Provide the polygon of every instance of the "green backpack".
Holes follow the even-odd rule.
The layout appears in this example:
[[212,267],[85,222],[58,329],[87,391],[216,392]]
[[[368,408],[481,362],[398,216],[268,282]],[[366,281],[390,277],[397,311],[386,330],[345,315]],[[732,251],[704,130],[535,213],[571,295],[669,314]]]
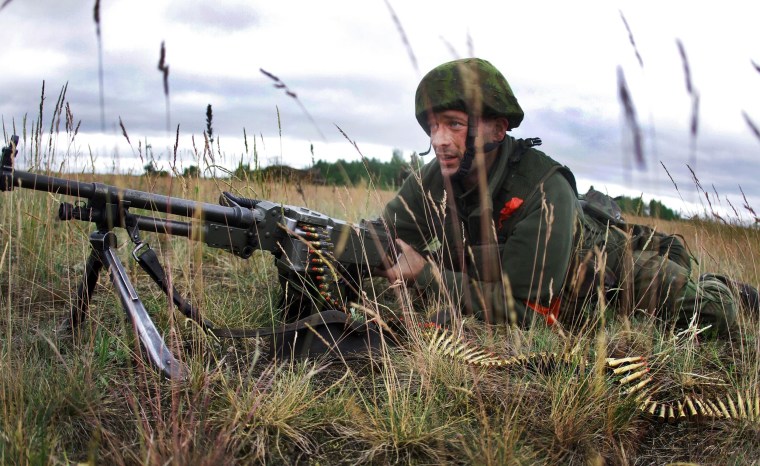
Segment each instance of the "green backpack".
[[622,211],[616,202],[614,198],[596,190],[592,186],[585,195],[579,196],[584,214],[608,227],[614,226],[627,233],[630,238],[630,251],[655,251],[662,256],[667,255],[669,259],[690,270],[693,257],[689,252],[682,236],[660,232],[649,226],[640,224],[628,224],[622,216]]

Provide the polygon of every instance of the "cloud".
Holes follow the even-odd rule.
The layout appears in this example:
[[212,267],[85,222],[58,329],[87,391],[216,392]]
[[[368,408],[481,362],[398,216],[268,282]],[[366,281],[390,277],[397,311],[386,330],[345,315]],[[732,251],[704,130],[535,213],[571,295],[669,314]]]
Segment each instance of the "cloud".
[[[120,116],[133,140],[155,139],[155,147],[171,147],[176,126],[180,126],[182,150],[192,152],[189,137],[204,132],[206,104],[214,109],[214,129],[231,154],[242,154],[242,131],[266,143],[266,155],[300,166],[310,162],[309,145],[315,143],[318,158],[357,157],[336,124],[370,156],[389,157],[394,146],[408,152],[426,150],[429,142],[413,117],[413,96],[421,73],[452,57],[451,49],[464,56],[471,49],[504,71],[527,114],[514,137],[542,137],[546,153],[571,167],[578,176],[658,195],[674,195],[674,188],[660,161],[688,197],[696,190],[687,162],[705,186],[732,197],[741,185],[751,200],[760,197],[754,178],[760,167],[760,147],[742,117],[743,110],[756,119],[760,88],[750,55],[760,35],[747,8],[630,4],[624,9],[645,66],[639,67],[616,7],[602,1],[582,5],[538,2],[507,5],[474,0],[466,8],[455,2],[392,2],[420,66],[416,71],[384,2],[337,1],[328,8],[317,2],[133,0],[126,2],[102,2],[103,51],[106,135],[101,138],[97,45],[92,3],[70,0],[13,1],[1,12],[9,27],[0,56],[4,69],[0,81],[4,93],[0,108],[6,127],[38,118],[42,80],[47,84],[43,126],[48,129],[54,102],[61,88],[68,82],[67,99],[76,120],[82,120],[80,147],[93,146],[102,160],[110,159],[121,133],[118,123]],[[624,68],[642,128],[647,169],[635,169],[617,96],[615,73],[618,66]],[[689,132],[690,105],[675,39],[681,38],[689,58],[694,85],[701,97],[700,126],[694,153]],[[161,76],[157,69],[160,42],[166,41],[170,93],[168,130]],[[298,97],[296,102],[259,72],[260,67],[279,76]],[[132,151],[119,145],[123,164]],[[702,25],[712,24],[708,34]]]
[[214,2],[189,2],[185,0],[174,0],[168,5],[166,18],[170,21],[179,23],[189,28],[199,30],[207,30],[212,33],[230,33],[235,31],[244,30],[260,25],[260,19],[254,8],[251,8],[250,2],[236,1]]

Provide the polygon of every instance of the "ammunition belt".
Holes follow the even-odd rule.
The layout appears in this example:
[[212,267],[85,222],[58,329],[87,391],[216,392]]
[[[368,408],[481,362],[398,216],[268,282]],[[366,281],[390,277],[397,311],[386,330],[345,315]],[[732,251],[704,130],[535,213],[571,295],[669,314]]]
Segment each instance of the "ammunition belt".
[[330,241],[330,233],[326,227],[299,222],[294,232],[295,236],[300,238],[308,244],[308,256],[306,262],[306,275],[311,282],[309,287],[316,290],[318,295],[324,302],[326,309],[334,309],[346,312],[346,308],[340,296],[338,285],[338,275],[336,271],[337,264],[334,255],[335,246]]
[[[622,396],[632,397],[637,406],[637,410],[651,419],[663,422],[673,423],[706,419],[734,419],[760,423],[760,398],[756,389],[739,390],[733,395],[727,391],[710,396],[693,393],[685,395],[679,399],[664,401],[660,400],[661,390],[658,383],[652,375],[647,360],[640,356],[619,358],[605,358],[605,368],[610,378],[620,386]],[[578,367],[580,371],[585,371],[588,363],[585,359],[568,353],[537,352],[513,357],[503,357],[453,334],[450,330],[434,325],[426,325],[422,331],[422,337],[431,353],[444,356],[471,366],[487,368],[529,368],[540,371],[547,371],[561,365]]]

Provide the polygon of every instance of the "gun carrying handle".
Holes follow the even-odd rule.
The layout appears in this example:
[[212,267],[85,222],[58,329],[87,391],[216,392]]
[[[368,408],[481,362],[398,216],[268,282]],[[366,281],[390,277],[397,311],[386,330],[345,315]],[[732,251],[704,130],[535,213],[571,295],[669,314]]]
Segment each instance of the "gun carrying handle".
[[260,200],[236,196],[226,191],[221,194],[219,201],[220,205],[231,207],[236,205],[245,208],[252,209],[256,207]]

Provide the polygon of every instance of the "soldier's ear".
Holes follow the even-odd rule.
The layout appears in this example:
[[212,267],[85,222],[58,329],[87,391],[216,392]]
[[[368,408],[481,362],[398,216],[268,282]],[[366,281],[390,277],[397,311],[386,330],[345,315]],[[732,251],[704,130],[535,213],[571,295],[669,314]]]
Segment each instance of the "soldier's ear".
[[493,131],[493,137],[496,142],[499,142],[505,138],[506,134],[509,129],[509,122],[507,118],[503,117],[498,117],[494,119],[494,123],[492,127]]

